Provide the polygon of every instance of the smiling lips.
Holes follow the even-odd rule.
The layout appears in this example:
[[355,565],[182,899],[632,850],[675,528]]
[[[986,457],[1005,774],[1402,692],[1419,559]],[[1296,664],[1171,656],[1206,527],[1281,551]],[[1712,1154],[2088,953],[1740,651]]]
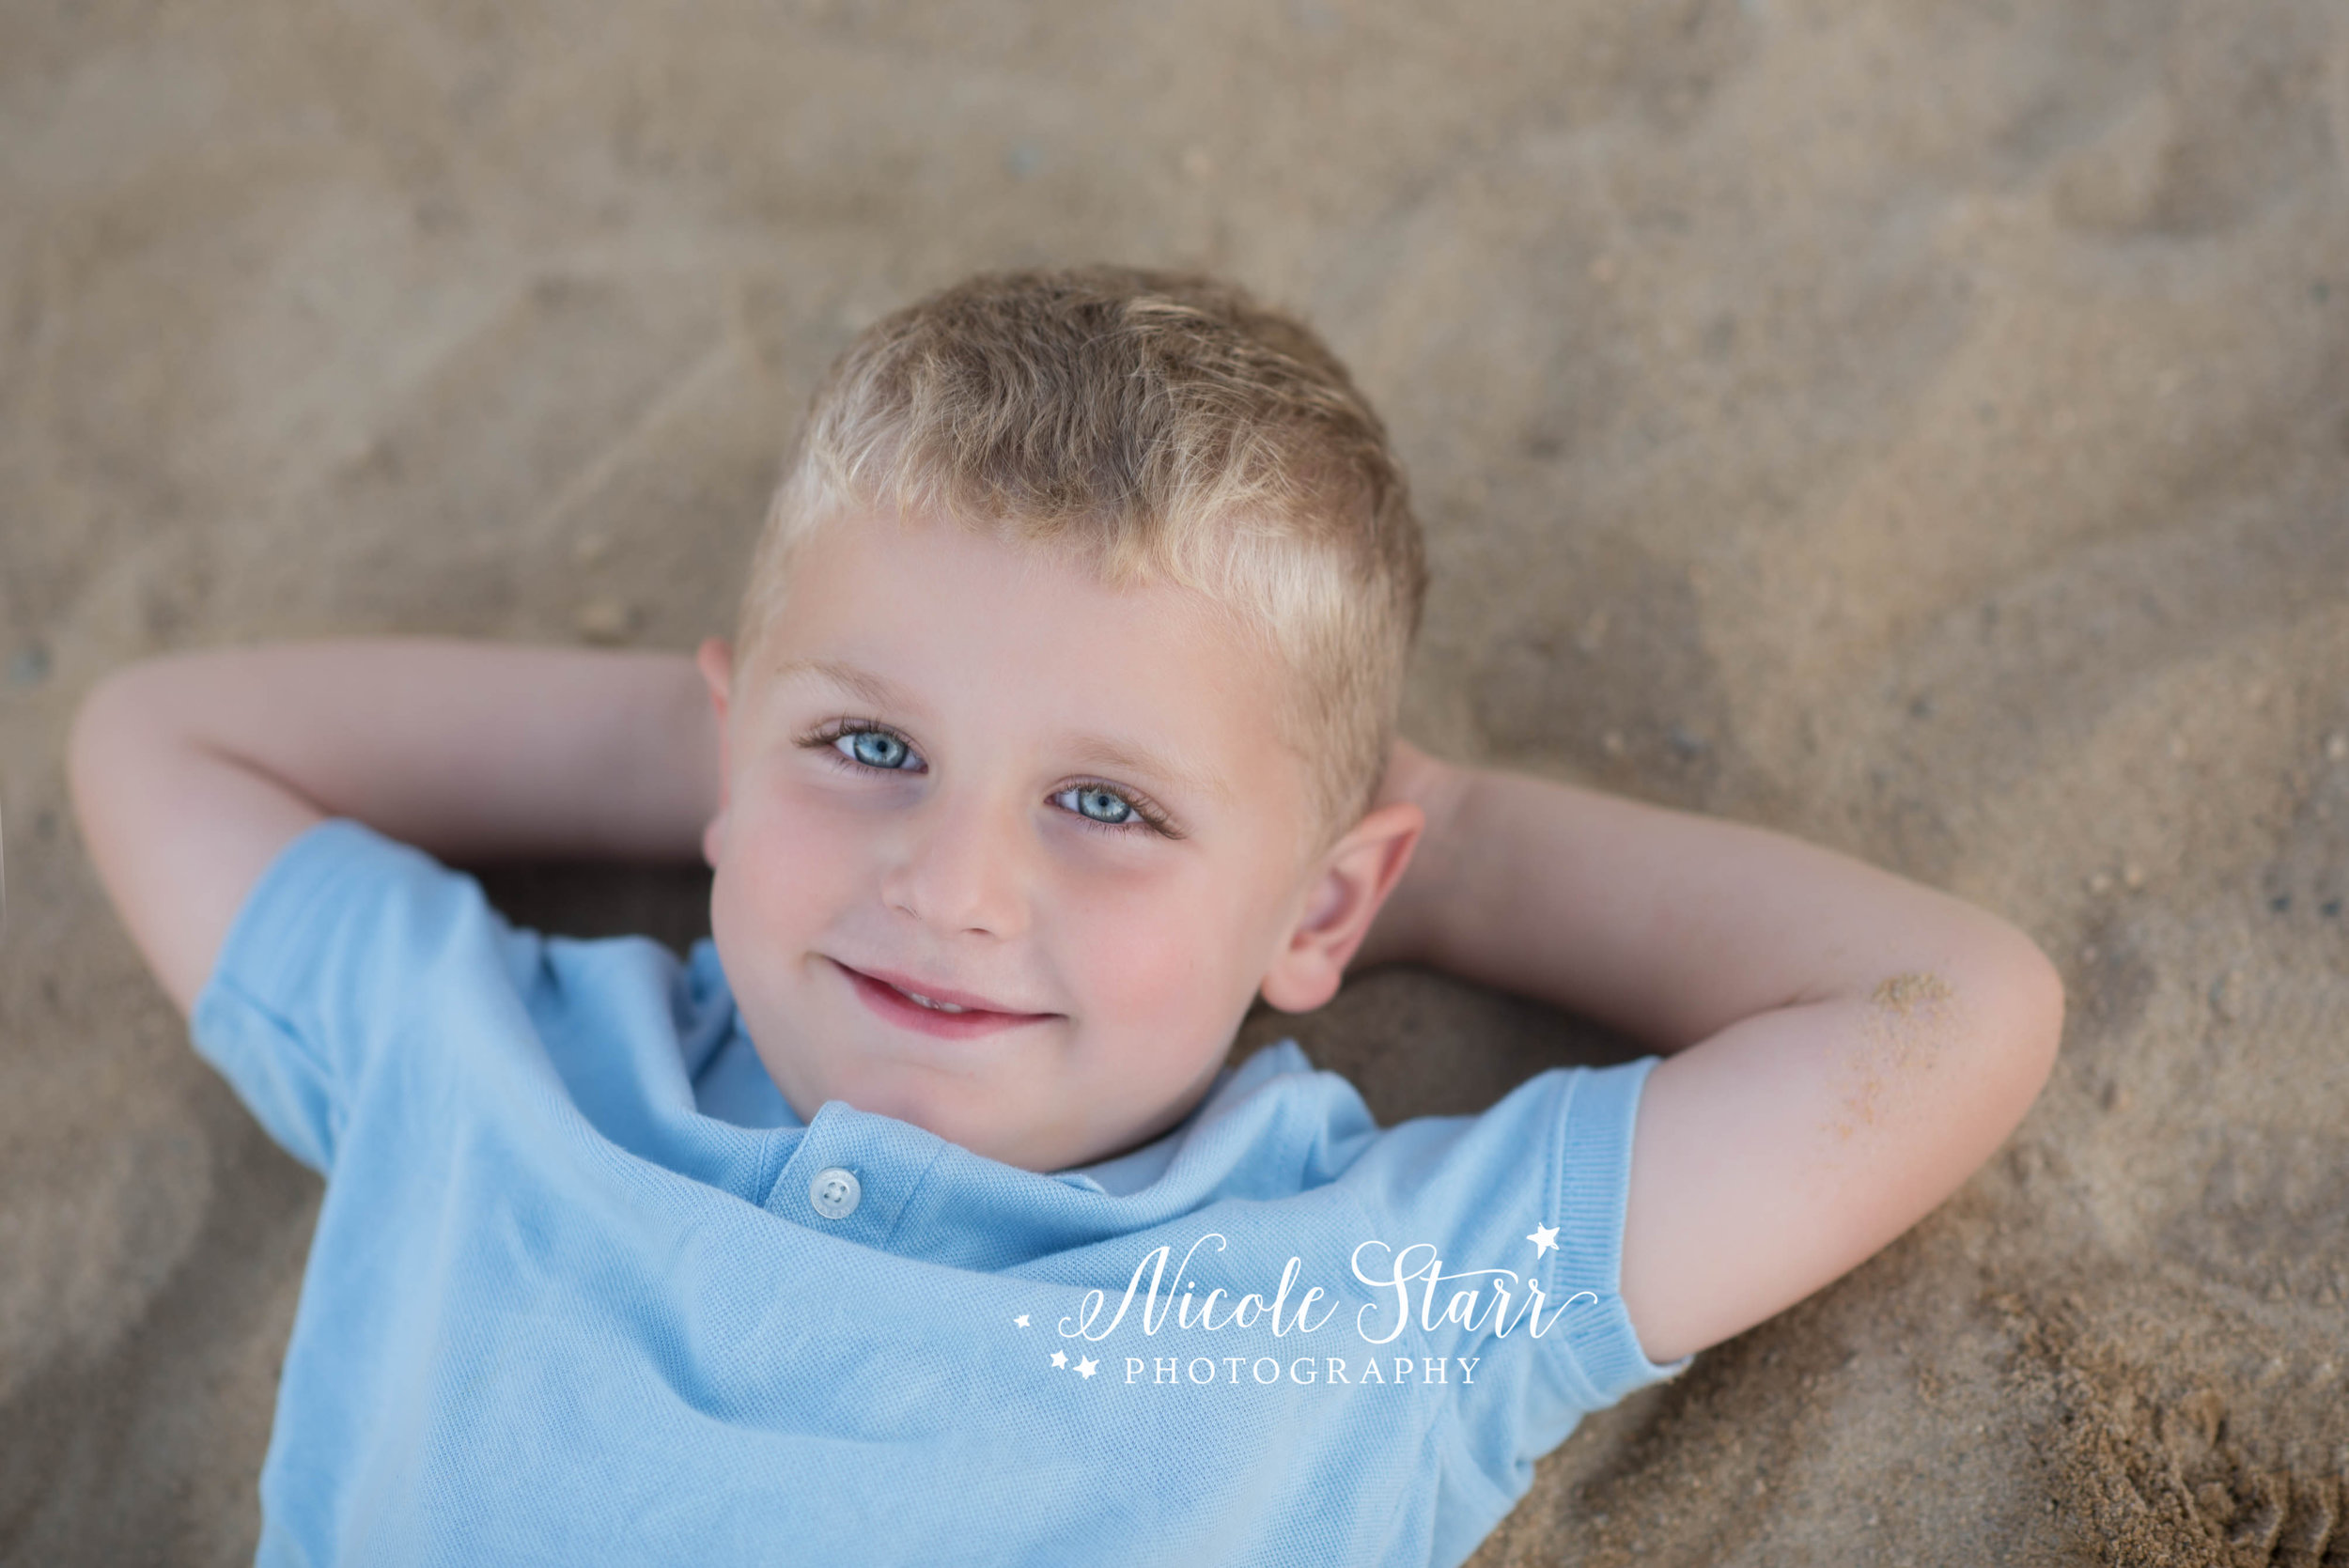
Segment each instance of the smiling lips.
[[876,975],[840,965],[862,1000],[884,1019],[919,1032],[944,1038],[968,1038],[1048,1020],[1059,1015],[1005,1012],[988,1007],[984,999],[951,990],[918,991],[910,977]]

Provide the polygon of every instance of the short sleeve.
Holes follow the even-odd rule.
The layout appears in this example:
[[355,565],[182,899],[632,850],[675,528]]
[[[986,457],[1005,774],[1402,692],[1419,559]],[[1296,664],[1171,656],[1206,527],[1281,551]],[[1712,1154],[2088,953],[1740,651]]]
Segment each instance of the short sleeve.
[[[1439,1283],[1433,1298],[1438,1316],[1455,1292],[1478,1288],[1485,1314],[1477,1331],[1460,1331],[1453,1355],[1484,1357],[1473,1381],[1452,1391],[1459,1444],[1487,1479],[1513,1498],[1531,1485],[1532,1462],[1565,1439],[1582,1416],[1686,1369],[1691,1358],[1658,1365],[1645,1357],[1622,1300],[1620,1268],[1634,1123],[1641,1092],[1657,1056],[1612,1066],[1552,1069],[1526,1081],[1481,1115],[1416,1118],[1379,1133],[1344,1177],[1395,1248],[1423,1241],[1435,1247],[1446,1278],[1463,1275],[1456,1286]],[[1513,1330],[1494,1338],[1496,1279],[1512,1291]],[[1543,1293],[1536,1298],[1523,1284],[1530,1277]]]
[[192,1042],[198,1054],[222,1074],[268,1133],[293,1157],[322,1174],[331,1173],[339,1137],[392,1045],[428,1032],[406,1027],[433,989],[486,982],[519,993],[543,967],[543,939],[537,932],[516,929],[490,905],[475,879],[350,817],[330,817],[313,825],[284,846],[249,890],[189,1016]]

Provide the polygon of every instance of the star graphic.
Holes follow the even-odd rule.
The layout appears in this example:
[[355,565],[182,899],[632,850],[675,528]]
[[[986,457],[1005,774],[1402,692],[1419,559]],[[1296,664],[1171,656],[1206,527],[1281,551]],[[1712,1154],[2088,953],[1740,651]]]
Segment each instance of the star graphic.
[[1086,1358],[1078,1363],[1076,1369],[1081,1376],[1088,1379],[1093,1376],[1097,1369],[1097,1364],[1092,1358]]
[[1535,1245],[1537,1258],[1556,1246],[1556,1227],[1537,1224],[1537,1228],[1525,1238]]
[[1053,1367],[1065,1369],[1067,1365],[1067,1361],[1065,1352],[1057,1350],[1051,1354],[1050,1363]]
[[1030,1314],[1023,1313],[1019,1315],[1013,1320],[1016,1326],[1024,1328],[1030,1327]]

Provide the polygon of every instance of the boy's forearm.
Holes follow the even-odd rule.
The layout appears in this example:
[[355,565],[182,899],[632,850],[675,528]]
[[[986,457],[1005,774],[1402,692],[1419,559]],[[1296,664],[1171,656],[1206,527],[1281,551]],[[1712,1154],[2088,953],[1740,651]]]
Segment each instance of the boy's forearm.
[[718,796],[716,727],[704,683],[687,655],[574,649],[421,637],[382,637],[277,644],[189,653],[141,664],[113,678],[133,696],[160,764],[193,749],[264,778],[331,815],[349,815],[447,860],[519,857],[693,858]]
[[1432,825],[1401,887],[1388,956],[1411,956],[1487,985],[1538,998],[1615,1027],[1667,1053],[1766,1011],[1844,996],[1868,996],[1897,974],[1979,975],[1994,966],[2032,961],[2022,933],[1977,907],[1842,854],[1778,832],[1507,772],[1452,768],[1448,808]]

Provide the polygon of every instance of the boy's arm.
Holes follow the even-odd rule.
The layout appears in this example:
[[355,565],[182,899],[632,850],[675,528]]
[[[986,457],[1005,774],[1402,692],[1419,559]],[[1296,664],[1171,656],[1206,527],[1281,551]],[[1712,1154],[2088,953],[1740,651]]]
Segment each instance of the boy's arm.
[[189,1015],[246,893],[285,844],[326,816],[348,815],[447,861],[507,856],[692,858],[718,799],[719,741],[708,690],[685,655],[563,649],[429,638],[366,638],[184,653],[135,665],[101,679],[77,710],[67,753],[71,797],[83,836],[108,893],[165,991]]
[[1357,962],[1410,957],[1607,1022],[1667,1056],[1647,1079],[1636,1125],[1622,1265],[1622,1296],[1647,1356],[1664,1362],[1726,1339],[1790,1306],[1872,1256],[1939,1203],[1997,1148],[2030,1106],[2051,1069],[2064,1017],[2061,981],[2045,955],[2015,927],[1957,898],[1784,834],[1508,773],[1450,768],[1401,745],[1383,799],[1416,799],[1428,813],[1426,835]]

